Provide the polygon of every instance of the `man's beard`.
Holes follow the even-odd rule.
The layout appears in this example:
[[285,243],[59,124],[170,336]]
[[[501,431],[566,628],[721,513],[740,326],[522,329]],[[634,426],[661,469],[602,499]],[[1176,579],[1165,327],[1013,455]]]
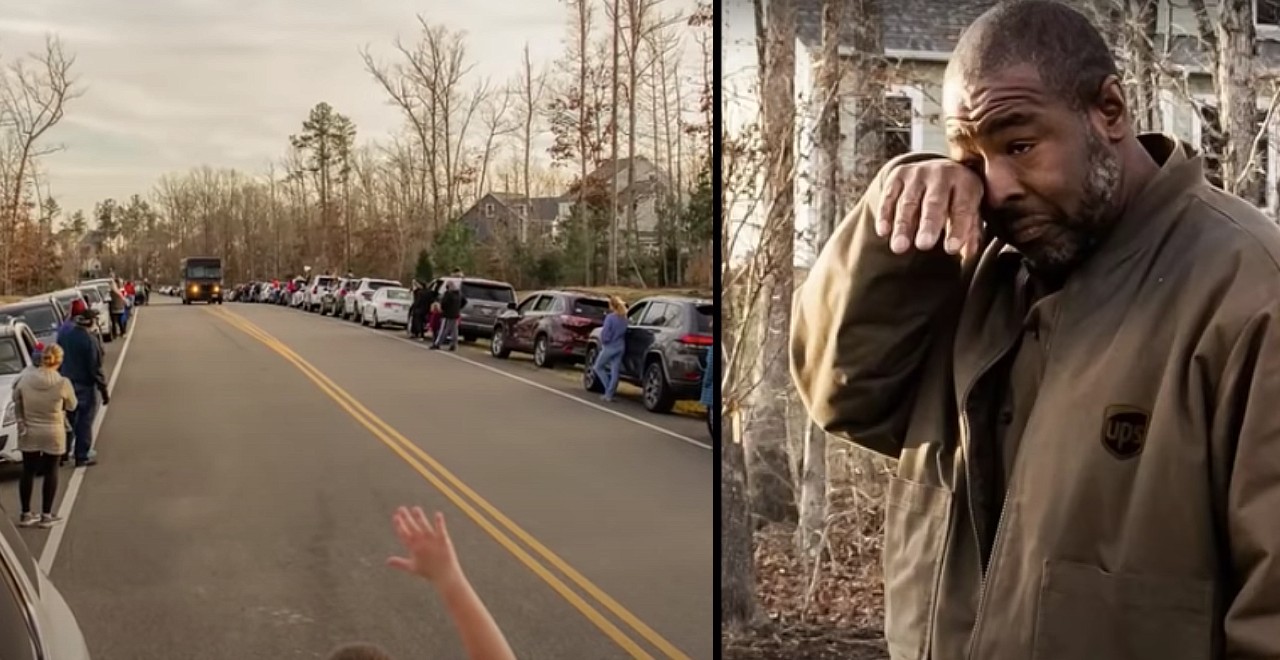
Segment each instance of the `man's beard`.
[[1091,129],[1086,127],[1087,164],[1078,210],[1070,217],[1056,212],[1050,221],[1052,227],[1044,236],[1021,245],[1009,235],[1007,228],[1026,213],[1005,213],[1000,224],[1005,229],[1003,239],[1023,253],[1034,270],[1049,276],[1064,277],[1082,263],[1094,251],[1116,221],[1115,212],[1115,199],[1120,182],[1121,170],[1119,159]]

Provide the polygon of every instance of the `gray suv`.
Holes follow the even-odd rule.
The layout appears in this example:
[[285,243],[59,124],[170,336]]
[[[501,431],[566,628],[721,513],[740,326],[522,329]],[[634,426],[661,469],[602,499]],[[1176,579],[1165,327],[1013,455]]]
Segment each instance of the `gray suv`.
[[461,313],[458,334],[462,341],[471,342],[478,338],[489,338],[493,336],[495,324],[499,316],[516,302],[515,290],[509,283],[473,277],[446,277],[433,280],[427,287],[436,294],[437,300],[444,294],[446,282],[459,282],[464,304]]

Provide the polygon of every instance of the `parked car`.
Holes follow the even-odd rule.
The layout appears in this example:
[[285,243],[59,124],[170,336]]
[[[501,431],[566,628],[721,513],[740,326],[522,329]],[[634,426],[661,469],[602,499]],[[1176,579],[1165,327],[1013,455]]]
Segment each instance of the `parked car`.
[[[81,300],[88,308],[90,304],[87,293],[79,289],[72,288],[60,290],[46,296],[29,297],[28,301],[33,301],[50,298],[59,306],[63,319],[70,318],[71,305],[77,300]],[[93,331],[104,342],[109,341],[110,327],[109,318],[104,318],[102,309],[93,308],[99,312]]]
[[409,320],[409,308],[412,303],[412,294],[408,289],[401,287],[384,287],[375,291],[372,297],[364,307],[362,323],[371,325],[375,328],[380,328],[384,325],[397,325],[407,327]]
[[0,631],[0,658],[89,660],[90,656],[81,628],[64,598],[41,568],[8,515],[0,518]]
[[331,314],[336,317],[340,315],[343,305],[345,297],[358,286],[360,280],[352,278],[340,278],[336,287],[324,293],[321,298],[321,302],[320,313],[322,316]]
[[34,354],[40,344],[31,330],[26,324],[16,320],[0,323],[0,462],[21,462],[21,453],[18,449],[16,409],[12,398],[13,388],[19,375],[24,371],[34,367]]
[[601,326],[609,310],[607,297],[568,290],[551,290],[531,293],[518,305],[511,303],[508,309],[500,313],[493,329],[490,347],[492,356],[505,359],[513,352],[532,353],[536,366],[549,368],[562,361],[575,362],[585,358],[591,332]]
[[439,296],[443,296],[447,282],[457,282],[460,286],[460,291],[464,300],[458,331],[459,337],[462,341],[471,342],[480,337],[487,338],[492,337],[498,316],[508,309],[516,301],[515,290],[509,283],[479,278],[467,277],[462,278],[447,277],[434,280],[427,286]]
[[38,341],[51,344],[56,342],[56,335],[59,326],[66,318],[59,304],[47,296],[41,299],[19,302],[0,306],[0,324],[12,319],[22,321],[30,328]]
[[115,338],[114,329],[111,325],[109,311],[109,300],[103,297],[101,289],[95,286],[79,286],[76,290],[80,291],[89,306],[97,312],[96,324],[98,325],[99,333],[104,342],[110,342]]
[[363,311],[368,302],[372,299],[374,292],[381,288],[390,287],[405,288],[399,281],[366,277],[360,279],[357,285],[343,299],[343,318],[363,323]]
[[312,277],[310,281],[304,290],[304,301],[302,306],[306,311],[313,312],[319,312],[321,307],[321,301],[324,294],[337,286],[338,277],[330,275],[318,275]]
[[[712,301],[678,296],[656,296],[639,300],[629,308],[626,347],[621,369],[620,380],[641,386],[643,393],[643,404],[650,412],[668,413],[678,400],[700,400],[706,349],[713,345],[712,326]],[[603,383],[599,382],[592,367],[600,350],[600,330],[591,333],[582,377],[584,388],[592,392],[603,392]]]

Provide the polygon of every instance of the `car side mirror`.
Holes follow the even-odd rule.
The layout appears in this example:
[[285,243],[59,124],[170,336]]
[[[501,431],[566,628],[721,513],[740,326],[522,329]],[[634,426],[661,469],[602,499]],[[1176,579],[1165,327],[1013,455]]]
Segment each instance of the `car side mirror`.
[[512,302],[508,302],[507,305],[507,309],[511,310],[515,310],[518,308],[517,307],[516,303]]

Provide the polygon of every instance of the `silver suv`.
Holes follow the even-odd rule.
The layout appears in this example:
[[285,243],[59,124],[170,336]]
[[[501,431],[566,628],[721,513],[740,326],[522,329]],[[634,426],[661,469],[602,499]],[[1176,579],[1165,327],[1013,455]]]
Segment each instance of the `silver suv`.
[[302,307],[307,311],[314,312],[321,311],[322,296],[337,286],[338,280],[337,276],[325,275],[320,275],[313,277],[304,290],[304,298]]

